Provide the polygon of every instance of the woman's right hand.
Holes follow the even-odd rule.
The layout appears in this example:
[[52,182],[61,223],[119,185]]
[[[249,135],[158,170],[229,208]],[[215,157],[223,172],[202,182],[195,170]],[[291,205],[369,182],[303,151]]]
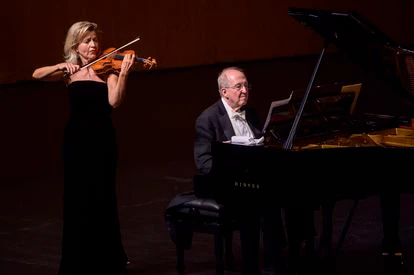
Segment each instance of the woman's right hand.
[[46,66],[35,69],[32,75],[33,78],[36,79],[50,81],[60,80],[62,79],[62,75],[71,75],[75,73],[80,70],[80,66],[71,63],[67,63],[63,62],[64,63],[59,63],[54,65]]
[[80,66],[75,64],[69,63],[58,63],[57,66],[59,71],[64,71],[66,74],[71,75],[79,71],[80,67]]

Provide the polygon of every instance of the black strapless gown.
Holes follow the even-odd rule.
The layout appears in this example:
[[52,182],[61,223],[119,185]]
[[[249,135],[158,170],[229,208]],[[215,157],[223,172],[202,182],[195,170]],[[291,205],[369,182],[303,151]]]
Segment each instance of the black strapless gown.
[[96,274],[119,274],[127,262],[127,257],[123,248],[118,215],[116,193],[116,183],[117,155],[116,134],[112,124],[111,115],[112,108],[108,101],[108,93],[107,84],[93,81],[76,81],[68,85],[70,116],[65,128],[63,146],[64,182],[63,229],[61,262],[58,275]]

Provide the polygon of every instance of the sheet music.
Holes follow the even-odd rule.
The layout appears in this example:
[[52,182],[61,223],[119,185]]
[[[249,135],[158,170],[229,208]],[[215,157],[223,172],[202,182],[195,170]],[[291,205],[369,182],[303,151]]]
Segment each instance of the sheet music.
[[293,91],[292,91],[289,97],[285,99],[275,101],[271,102],[271,103],[266,120],[266,121],[263,128],[262,133],[265,133],[266,129],[267,129],[268,125],[270,122],[272,115],[274,109],[280,106],[285,105],[289,103],[292,97],[293,93]]
[[245,136],[232,136],[231,139],[231,144],[245,145],[254,146],[252,145],[259,146],[264,144],[264,137],[257,139],[251,137]]

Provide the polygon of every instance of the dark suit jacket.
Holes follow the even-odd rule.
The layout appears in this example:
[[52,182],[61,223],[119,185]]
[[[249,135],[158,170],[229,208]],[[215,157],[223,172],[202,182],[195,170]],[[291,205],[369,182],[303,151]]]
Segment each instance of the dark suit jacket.
[[[207,174],[210,172],[212,165],[211,144],[217,141],[222,142],[231,140],[231,137],[235,135],[235,132],[232,126],[231,122],[221,98],[201,113],[197,118],[195,128],[196,133],[195,137],[194,152],[195,163],[199,174]],[[260,123],[258,113],[253,109],[245,106],[246,115],[246,119],[256,138],[260,138],[262,136]]]
[[[216,141],[226,141],[231,140],[231,137],[235,135],[230,119],[222,102],[220,99],[202,112],[197,119],[195,128],[196,132],[194,147],[194,153],[195,161],[198,172],[194,178],[194,192],[182,193],[172,199],[167,207],[167,211],[172,211],[177,207],[182,207],[184,203],[198,200],[201,197],[214,197],[209,194],[216,194],[209,183],[209,178],[205,176],[210,172],[212,164],[211,144]],[[253,108],[245,108],[246,114],[246,118],[256,138],[260,138],[262,135],[258,114]]]

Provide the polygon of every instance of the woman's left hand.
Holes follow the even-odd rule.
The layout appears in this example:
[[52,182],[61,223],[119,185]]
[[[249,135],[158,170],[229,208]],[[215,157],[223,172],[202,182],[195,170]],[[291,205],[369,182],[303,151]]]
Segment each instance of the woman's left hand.
[[131,70],[134,64],[135,56],[135,54],[125,54],[125,55],[122,62],[121,67],[120,74],[123,74],[128,75]]

